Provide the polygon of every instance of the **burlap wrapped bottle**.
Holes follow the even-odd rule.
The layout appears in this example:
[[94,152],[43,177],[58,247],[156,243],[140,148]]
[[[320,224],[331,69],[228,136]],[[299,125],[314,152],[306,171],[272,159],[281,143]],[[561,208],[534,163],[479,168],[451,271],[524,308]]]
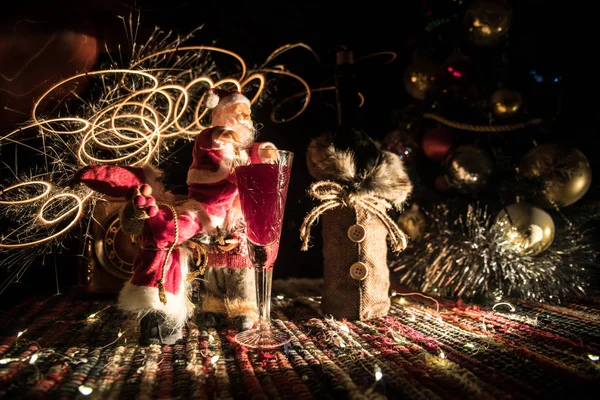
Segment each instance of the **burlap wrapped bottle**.
[[332,145],[329,136],[322,136],[312,141],[307,152],[307,163],[310,174],[318,180],[309,188],[309,194],[320,203],[307,215],[301,228],[302,250],[308,250],[311,227],[319,220],[322,226],[324,273],[324,287],[321,311],[338,319],[365,320],[387,315],[390,307],[389,289],[390,285],[390,272],[387,261],[388,245],[395,251],[401,251],[406,245],[407,237],[386,212],[392,207],[400,208],[412,190],[412,186],[399,157],[391,152],[384,151],[376,166],[365,172],[357,173],[352,151],[339,151]]

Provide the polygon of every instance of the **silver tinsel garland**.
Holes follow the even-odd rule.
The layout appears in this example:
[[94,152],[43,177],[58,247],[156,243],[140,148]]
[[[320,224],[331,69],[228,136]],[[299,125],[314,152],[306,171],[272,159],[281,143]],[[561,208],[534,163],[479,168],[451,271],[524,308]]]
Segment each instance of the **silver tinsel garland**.
[[595,265],[597,253],[593,246],[589,230],[582,230],[566,221],[565,226],[558,229],[553,243],[550,248],[535,256],[522,255],[505,239],[507,235],[499,224],[494,224],[495,215],[488,212],[487,208],[469,204],[467,212],[455,218],[448,204],[440,204],[427,213],[429,230],[422,239],[413,243],[391,263],[392,270],[396,273],[401,284],[422,292],[444,297],[489,301],[496,301],[509,298],[517,298],[537,301],[558,302],[566,298],[584,295],[589,284],[588,274]]

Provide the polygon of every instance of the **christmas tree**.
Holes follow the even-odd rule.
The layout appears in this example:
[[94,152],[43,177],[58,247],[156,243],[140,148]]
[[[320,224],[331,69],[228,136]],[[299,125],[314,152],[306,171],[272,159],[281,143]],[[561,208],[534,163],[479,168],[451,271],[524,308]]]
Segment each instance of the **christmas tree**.
[[475,0],[470,2],[452,1],[424,5],[424,27],[414,39],[411,58],[404,68],[404,87],[412,102],[394,114],[390,133],[385,137],[384,147],[402,156],[416,188],[410,203],[397,222],[412,239],[408,248],[391,262],[391,266],[396,280],[409,288],[445,297],[489,301],[511,298],[553,302],[583,295],[594,289],[596,254],[593,226],[597,213],[589,154],[566,132],[561,107],[564,71],[552,46],[554,40],[539,41],[539,35],[548,35],[549,30],[539,26],[533,34],[530,24],[535,17],[525,3],[512,4],[499,0]]

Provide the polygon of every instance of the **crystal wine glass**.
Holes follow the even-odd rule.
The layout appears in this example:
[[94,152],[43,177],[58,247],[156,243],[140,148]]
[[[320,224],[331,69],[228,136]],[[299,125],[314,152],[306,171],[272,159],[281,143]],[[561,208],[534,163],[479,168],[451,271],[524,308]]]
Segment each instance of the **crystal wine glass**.
[[288,151],[271,149],[258,149],[253,157],[248,157],[248,161],[235,167],[235,174],[238,186],[241,206],[246,225],[248,250],[249,256],[255,270],[257,302],[259,317],[258,324],[254,329],[238,333],[235,338],[237,342],[249,348],[263,349],[276,348],[288,342],[291,338],[286,332],[273,328],[270,319],[271,289],[273,267],[278,253],[282,226],[293,158],[293,153]]

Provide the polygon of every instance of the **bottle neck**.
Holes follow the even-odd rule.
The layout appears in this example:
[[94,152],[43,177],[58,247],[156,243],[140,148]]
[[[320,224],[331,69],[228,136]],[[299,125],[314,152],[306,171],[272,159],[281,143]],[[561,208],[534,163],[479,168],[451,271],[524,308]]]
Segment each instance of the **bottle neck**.
[[360,100],[359,93],[356,81],[356,77],[353,53],[347,50],[340,50],[336,56],[335,82],[336,90],[337,112],[338,127],[350,127],[357,128],[359,124],[359,120],[360,110],[359,111]]

